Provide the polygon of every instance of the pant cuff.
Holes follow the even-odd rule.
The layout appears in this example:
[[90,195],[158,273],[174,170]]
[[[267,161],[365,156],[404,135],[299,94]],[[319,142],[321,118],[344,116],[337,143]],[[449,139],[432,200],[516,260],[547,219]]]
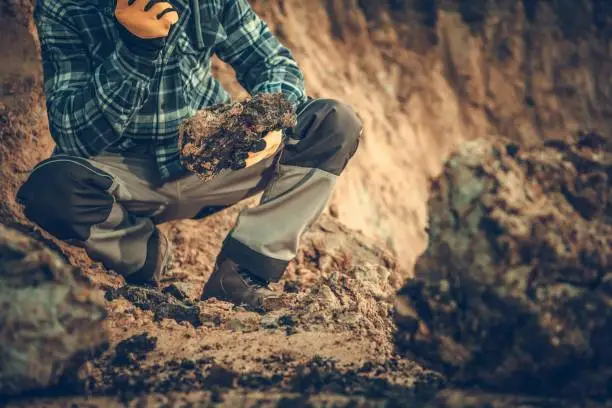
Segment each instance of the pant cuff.
[[249,271],[252,274],[268,282],[277,282],[282,276],[287,267],[289,261],[280,260],[263,255],[253,250],[241,242],[229,236],[224,242],[221,253]]

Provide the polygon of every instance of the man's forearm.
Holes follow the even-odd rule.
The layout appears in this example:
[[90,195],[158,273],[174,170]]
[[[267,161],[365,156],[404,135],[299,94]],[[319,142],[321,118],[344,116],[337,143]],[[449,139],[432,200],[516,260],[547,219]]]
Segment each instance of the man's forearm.
[[258,17],[246,0],[226,1],[222,19],[222,23],[227,34],[227,40],[218,45],[215,51],[221,59],[231,64],[234,68],[239,82],[252,94],[264,92],[272,93],[282,92],[288,100],[297,105],[306,100],[303,75],[291,52],[276,39],[269,29],[266,23]]
[[296,106],[306,100],[306,94],[304,88],[304,80],[303,75],[296,62],[287,49],[282,46],[278,53],[270,56],[249,70],[248,75],[243,80],[249,83],[250,92],[254,94],[263,92],[270,93],[280,92],[284,94],[289,101],[293,102]]

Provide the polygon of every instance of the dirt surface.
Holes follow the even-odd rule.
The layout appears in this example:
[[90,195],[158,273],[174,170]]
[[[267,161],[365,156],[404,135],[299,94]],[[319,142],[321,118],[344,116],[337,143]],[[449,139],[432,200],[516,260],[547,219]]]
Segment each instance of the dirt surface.
[[540,146],[522,148],[511,142],[478,140],[467,143],[449,160],[441,177],[434,182],[430,202],[430,245],[416,265],[416,279],[409,280],[400,292],[397,319],[399,326],[398,341],[400,348],[442,371],[456,384],[477,385],[504,392],[575,398],[586,397],[608,398],[612,396],[612,352],[609,347],[612,338],[612,142],[598,134],[590,133],[580,137],[573,143],[550,141]]
[[199,175],[203,181],[208,181],[226,169],[239,169],[245,167],[250,152],[260,152],[266,148],[266,141],[262,138],[270,132],[294,127],[296,123],[295,113],[291,103],[286,100],[282,94],[261,94],[247,100],[228,105],[221,105],[199,111],[194,117],[182,124],[179,136],[179,144],[181,152],[181,161],[187,169]]
[[[341,225],[333,217],[323,216],[306,235],[298,256],[278,286],[286,291],[286,308],[262,315],[219,301],[197,301],[202,285],[210,271],[199,268],[200,260],[210,258],[201,248],[206,246],[205,227],[194,221],[191,229],[168,230],[173,241],[183,242],[173,260],[170,278],[159,289],[115,285],[113,276],[96,275],[99,285],[105,285],[111,346],[107,352],[81,369],[78,382],[56,392],[53,399],[19,399],[11,402],[11,406],[43,406],[50,403],[55,406],[79,401],[78,395],[91,395],[98,405],[133,403],[160,395],[172,406],[180,401],[217,402],[232,406],[239,397],[254,403],[275,406],[315,398],[326,404],[336,400],[343,407],[355,401],[372,404],[386,400],[402,406],[430,398],[445,382],[441,376],[395,354],[393,342],[394,326],[391,315],[394,294],[406,275],[397,265],[392,255],[369,239]],[[222,226],[223,218],[233,218],[226,212],[203,221]],[[58,399],[57,393],[73,396]]]

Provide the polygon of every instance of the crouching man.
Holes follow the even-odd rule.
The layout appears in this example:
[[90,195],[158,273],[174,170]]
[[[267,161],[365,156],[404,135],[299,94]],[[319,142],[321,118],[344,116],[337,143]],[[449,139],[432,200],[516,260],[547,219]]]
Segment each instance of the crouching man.
[[[219,298],[257,310],[273,310],[280,296],[268,288],[268,283],[280,279],[289,261],[296,255],[301,234],[325,207],[338,177],[357,148],[362,127],[353,110],[336,100],[306,98],[302,74],[289,50],[281,45],[245,0],[172,0],[172,4],[157,0],[37,0],[35,18],[41,44],[45,90],[50,129],[57,146],[52,156],[35,167],[17,195],[27,217],[58,238],[85,248],[90,257],[121,274],[133,284],[156,283],[164,273],[171,250],[167,239],[156,226],[169,220],[201,218],[262,191],[263,195],[259,206],[242,211],[233,229],[225,239],[211,278],[204,286],[202,298]],[[295,106],[298,117],[296,128],[286,130],[284,141],[277,150],[264,150],[253,165],[229,171],[205,183],[184,169],[179,161],[178,126],[206,106],[231,102],[228,94],[211,74],[211,56],[216,55],[235,69],[239,81],[251,94],[281,92]]]

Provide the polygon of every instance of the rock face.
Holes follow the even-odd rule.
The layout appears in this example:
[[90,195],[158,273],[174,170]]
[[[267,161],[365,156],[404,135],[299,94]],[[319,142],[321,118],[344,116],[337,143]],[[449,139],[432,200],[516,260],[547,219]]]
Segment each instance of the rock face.
[[522,148],[510,142],[477,140],[466,144],[447,162],[442,176],[434,181],[430,201],[429,247],[417,262],[416,277],[400,290],[396,313],[399,328],[397,339],[399,348],[442,370],[457,384],[479,384],[500,391],[570,396],[599,396],[610,394],[612,377],[612,152],[612,144],[597,134],[586,134],[574,143],[552,141],[539,146]]
[[344,0],[311,1],[306,8],[300,0],[286,0],[275,6],[271,0],[257,0],[260,9],[278,28],[304,67],[309,90],[313,95],[338,98],[353,104],[363,121],[365,130],[362,144],[336,189],[340,220],[348,226],[382,238],[394,248],[402,265],[409,268],[425,248],[426,202],[430,178],[438,175],[448,154],[464,141],[474,138],[508,137],[517,142],[534,143],[571,134],[583,129],[596,129],[606,135],[612,135],[609,106],[612,102],[612,46],[612,2],[605,0],[544,1],[528,0],[424,0],[378,1]]
[[10,395],[57,385],[65,374],[71,374],[85,355],[102,345],[106,339],[104,321],[106,314],[101,294],[79,279],[74,268],[69,266],[56,254],[37,241],[0,224],[0,315],[0,395]]
[[0,194],[3,198],[0,202],[0,222],[9,224],[19,217],[20,211],[14,197],[17,189],[24,180],[27,172],[37,161],[41,160],[51,151],[53,142],[49,136],[42,88],[42,72],[38,47],[36,40],[32,33],[31,17],[33,9],[34,0],[5,0],[0,3],[0,49],[2,49],[2,62],[0,66]]

